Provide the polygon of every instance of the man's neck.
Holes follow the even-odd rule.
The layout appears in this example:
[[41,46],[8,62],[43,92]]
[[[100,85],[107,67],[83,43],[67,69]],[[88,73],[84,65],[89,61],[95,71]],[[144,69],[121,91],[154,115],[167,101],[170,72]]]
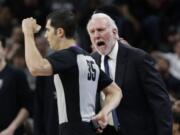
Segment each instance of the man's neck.
[[5,60],[0,60],[0,71],[2,71],[6,65],[6,64]]
[[62,40],[61,47],[58,49],[62,49],[60,50],[65,49],[66,49],[72,46],[75,46],[76,45],[76,41],[73,39],[67,39],[63,41]]

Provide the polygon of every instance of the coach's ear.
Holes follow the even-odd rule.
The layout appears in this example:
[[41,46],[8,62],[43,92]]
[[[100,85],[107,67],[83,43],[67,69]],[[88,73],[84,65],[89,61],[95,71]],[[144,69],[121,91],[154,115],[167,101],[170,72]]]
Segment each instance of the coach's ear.
[[119,39],[118,30],[116,29],[111,30],[113,31],[114,37],[118,40]]
[[56,32],[58,36],[62,38],[63,36],[64,38],[65,33],[63,28],[57,28]]

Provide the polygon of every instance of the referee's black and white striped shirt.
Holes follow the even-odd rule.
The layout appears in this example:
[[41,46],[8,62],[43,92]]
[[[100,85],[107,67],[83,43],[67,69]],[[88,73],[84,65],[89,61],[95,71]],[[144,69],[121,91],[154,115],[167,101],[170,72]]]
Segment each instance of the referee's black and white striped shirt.
[[55,52],[47,58],[50,62],[52,66],[54,74],[54,80],[55,86],[57,93],[58,111],[59,119],[59,124],[61,124],[65,122],[77,122],[84,121],[89,122],[91,119],[95,114],[95,108],[96,92],[98,92],[110,84],[113,81],[108,77],[106,76],[104,72],[100,70],[98,66],[95,62],[93,58],[87,54],[88,53],[78,47],[70,47],[70,48]]

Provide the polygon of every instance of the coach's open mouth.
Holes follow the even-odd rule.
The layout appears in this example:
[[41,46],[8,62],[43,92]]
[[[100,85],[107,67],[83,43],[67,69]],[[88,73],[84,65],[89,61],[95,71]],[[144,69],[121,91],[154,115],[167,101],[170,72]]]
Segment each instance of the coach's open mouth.
[[98,41],[97,44],[97,46],[104,46],[105,44],[105,42],[103,41]]

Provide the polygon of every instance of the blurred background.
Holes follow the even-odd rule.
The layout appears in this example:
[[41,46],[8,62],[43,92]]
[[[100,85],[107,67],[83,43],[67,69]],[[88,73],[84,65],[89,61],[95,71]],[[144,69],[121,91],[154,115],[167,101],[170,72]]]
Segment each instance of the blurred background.
[[[6,37],[7,57],[8,62],[21,69],[26,73],[30,87],[33,92],[36,90],[36,79],[30,75],[26,67],[24,56],[24,43],[21,25],[22,18],[31,17],[31,16],[37,19],[38,24],[45,26],[46,15],[52,11],[59,9],[64,6],[74,11],[77,16],[78,26],[76,37],[78,40],[78,45],[90,53],[93,53],[93,48],[86,30],[86,24],[93,12],[97,9],[106,13],[114,19],[119,29],[119,35],[130,43],[129,44],[135,47],[140,48],[150,53],[154,59],[155,65],[158,71],[159,71],[167,86],[172,103],[172,107],[174,118],[174,124],[173,131],[174,135],[180,135],[180,0],[0,0],[0,35]],[[36,40],[37,46],[43,56],[48,55],[52,51],[48,48],[48,44],[44,36],[43,28],[36,36]],[[33,115],[28,121],[26,134],[33,134]]]

